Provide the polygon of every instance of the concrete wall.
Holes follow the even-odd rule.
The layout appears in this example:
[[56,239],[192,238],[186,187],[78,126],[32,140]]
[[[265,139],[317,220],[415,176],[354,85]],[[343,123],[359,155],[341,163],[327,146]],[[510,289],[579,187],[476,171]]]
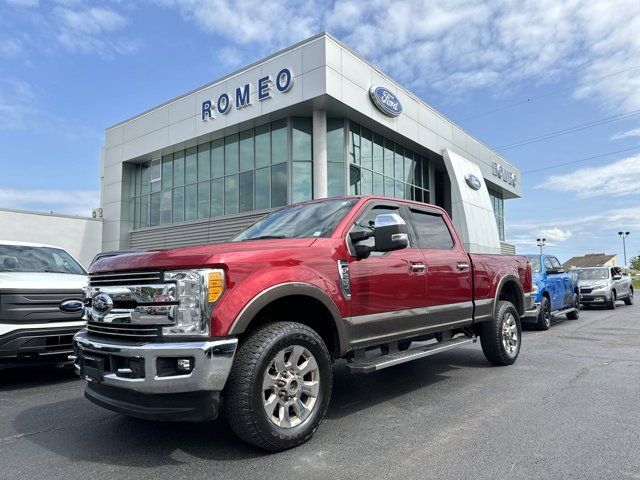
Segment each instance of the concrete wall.
[[86,268],[96,253],[101,252],[102,234],[102,221],[89,218],[22,211],[0,209],[0,240],[20,241],[47,244],[63,248],[75,258]]

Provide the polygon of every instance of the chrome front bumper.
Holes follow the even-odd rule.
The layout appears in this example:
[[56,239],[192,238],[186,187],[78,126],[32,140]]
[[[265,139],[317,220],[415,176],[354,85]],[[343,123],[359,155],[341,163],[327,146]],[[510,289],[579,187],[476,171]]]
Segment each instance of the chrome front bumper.
[[[79,376],[83,376],[82,367],[83,357],[97,357],[102,358],[119,357],[144,361],[144,376],[140,378],[130,378],[117,372],[105,371],[99,383],[110,386],[146,394],[167,394],[187,392],[221,391],[224,387],[231,368],[238,342],[237,338],[228,338],[216,340],[168,343],[127,343],[93,338],[84,330],[77,333],[74,338],[75,356],[74,367]],[[193,369],[190,373],[167,376],[158,376],[158,358],[191,358],[195,361]],[[89,377],[85,377],[86,380],[96,382]]]
[[525,312],[523,316],[526,318],[537,317],[539,313],[540,309],[540,303],[535,303],[535,294],[531,292],[529,294],[525,293]]

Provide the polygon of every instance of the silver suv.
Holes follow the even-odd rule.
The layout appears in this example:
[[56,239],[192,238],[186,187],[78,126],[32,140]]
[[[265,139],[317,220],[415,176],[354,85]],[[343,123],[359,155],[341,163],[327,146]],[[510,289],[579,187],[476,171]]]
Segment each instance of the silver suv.
[[634,293],[631,278],[628,272],[619,267],[586,267],[573,270],[578,273],[578,285],[580,289],[580,300],[582,305],[605,305],[610,309],[615,309],[617,300],[624,300],[626,305],[632,305],[634,300]]

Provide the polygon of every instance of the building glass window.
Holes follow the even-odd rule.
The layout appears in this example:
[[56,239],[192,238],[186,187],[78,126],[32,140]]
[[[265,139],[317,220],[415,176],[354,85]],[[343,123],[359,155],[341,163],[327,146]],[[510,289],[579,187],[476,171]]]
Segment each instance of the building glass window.
[[505,241],[504,224],[504,203],[503,194],[493,189],[489,188],[489,194],[493,208],[499,235],[500,241]]
[[[151,226],[188,221],[283,206],[288,203],[288,157],[288,119],[283,119],[187,149],[180,150],[156,160],[136,165],[132,170],[131,179],[134,183],[132,203],[134,214],[134,228],[145,228]],[[293,197],[300,200],[311,198],[312,185],[311,166],[311,119],[302,118],[295,121],[296,141],[296,166],[294,170],[301,185]]]
[[428,201],[429,193],[428,172],[429,168],[428,159],[405,147],[363,127],[356,123],[350,121],[349,132],[349,182],[351,194],[373,194],[420,201],[424,202]]
[[345,120],[342,118],[327,118],[327,187],[328,197],[341,196],[345,194],[345,163],[344,138]]
[[312,166],[312,119],[309,117],[293,117],[292,122],[292,203],[309,200],[313,199]]

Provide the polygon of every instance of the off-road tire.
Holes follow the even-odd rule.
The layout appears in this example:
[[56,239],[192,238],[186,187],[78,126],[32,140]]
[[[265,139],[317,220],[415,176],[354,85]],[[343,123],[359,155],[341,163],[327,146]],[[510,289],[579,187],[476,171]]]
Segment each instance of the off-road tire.
[[[259,327],[245,338],[238,347],[224,393],[225,412],[229,425],[238,437],[251,444],[268,451],[283,451],[297,446],[310,439],[319,426],[326,413],[332,393],[332,363],[330,355],[321,337],[312,329],[296,322],[272,322]],[[262,389],[263,376],[277,352],[291,345],[300,345],[311,352],[317,363],[320,374],[320,388],[316,403],[311,414],[298,427],[282,428],[274,424],[268,417],[263,406],[264,396]]]
[[628,297],[624,299],[624,303],[629,306],[633,305],[634,301],[634,295],[633,288],[631,288],[629,293]]
[[551,323],[551,309],[549,301],[546,296],[542,296],[541,302],[540,309],[537,319],[537,330],[549,330]]
[[611,295],[611,299],[607,305],[607,308],[611,310],[615,310],[616,307],[617,295],[615,291],[612,291]]
[[579,296],[578,294],[574,292],[573,297],[572,306],[575,307],[575,310],[566,314],[567,319],[571,320],[575,320],[579,319],[580,313],[580,305]]
[[[505,301],[499,301],[496,314],[494,318],[481,324],[480,335],[481,344],[483,352],[488,361],[494,365],[503,366],[510,365],[514,363],[518,357],[521,345],[522,332],[520,318],[516,308],[511,302]],[[513,353],[509,353],[506,349],[503,340],[503,325],[510,316],[515,322],[515,330],[517,333],[517,345]]]

